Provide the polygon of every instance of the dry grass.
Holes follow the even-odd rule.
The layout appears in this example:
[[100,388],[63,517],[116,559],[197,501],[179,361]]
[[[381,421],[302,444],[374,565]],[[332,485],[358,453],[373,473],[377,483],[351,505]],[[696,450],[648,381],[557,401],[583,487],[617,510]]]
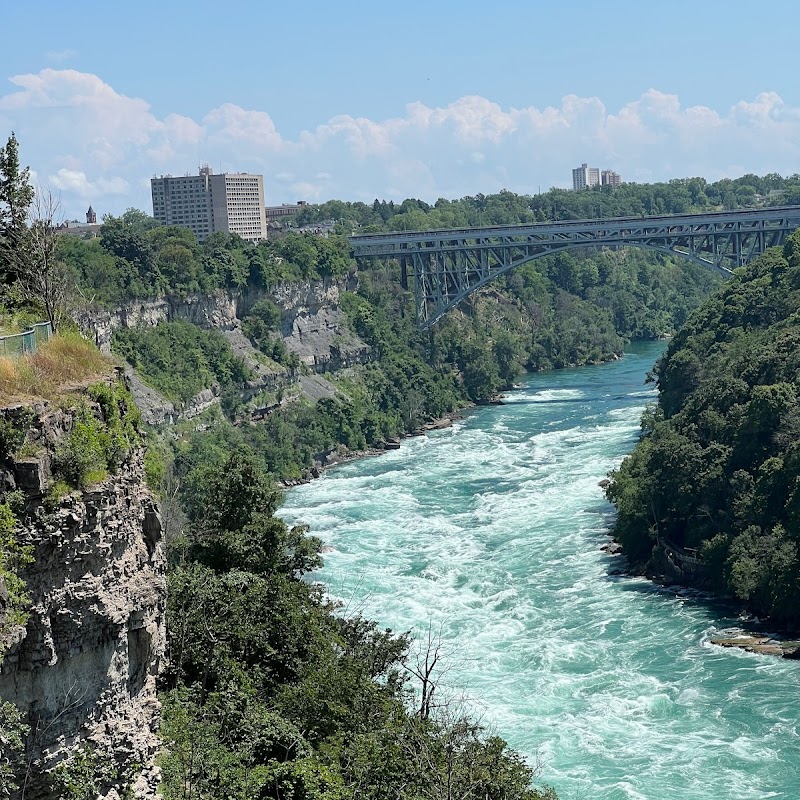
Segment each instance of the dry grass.
[[14,401],[32,398],[53,399],[71,386],[109,375],[114,363],[78,334],[69,332],[57,335],[48,342],[40,346],[33,355],[16,358],[0,357],[0,404],[4,405]]

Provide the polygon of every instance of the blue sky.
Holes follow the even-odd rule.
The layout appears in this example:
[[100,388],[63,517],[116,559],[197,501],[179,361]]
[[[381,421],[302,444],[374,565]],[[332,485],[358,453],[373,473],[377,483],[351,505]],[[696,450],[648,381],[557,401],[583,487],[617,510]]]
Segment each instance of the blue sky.
[[32,1],[1,4],[2,28],[13,33],[0,52],[0,139],[15,130],[38,184],[59,191],[68,217],[78,216],[90,201],[101,214],[135,206],[150,211],[149,178],[154,174],[194,172],[199,163],[209,162],[215,170],[262,172],[267,203],[336,198],[354,200],[455,197],[507,188],[521,193],[570,184],[570,169],[583,161],[618,170],[626,180],[646,181],[700,174],[712,180],[752,172],[800,173],[800,82],[796,60],[800,7],[796,0],[775,0],[762,10],[745,1],[643,2],[415,0],[403,2],[205,2],[78,2],[71,4]]

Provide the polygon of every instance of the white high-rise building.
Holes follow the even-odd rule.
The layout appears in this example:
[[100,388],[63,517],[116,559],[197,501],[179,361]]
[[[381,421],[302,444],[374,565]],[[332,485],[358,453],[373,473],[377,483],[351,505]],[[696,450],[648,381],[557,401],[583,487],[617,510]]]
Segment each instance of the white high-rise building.
[[595,167],[589,167],[585,162],[581,166],[572,170],[573,190],[578,190],[593,186],[600,184],[600,169]]
[[151,188],[154,218],[166,225],[175,225],[191,229],[200,243],[213,233],[219,231],[234,233],[249,241],[259,241],[266,238],[266,222],[262,176],[248,173],[226,173],[214,175],[209,166],[203,166],[197,175],[155,177],[151,179]]

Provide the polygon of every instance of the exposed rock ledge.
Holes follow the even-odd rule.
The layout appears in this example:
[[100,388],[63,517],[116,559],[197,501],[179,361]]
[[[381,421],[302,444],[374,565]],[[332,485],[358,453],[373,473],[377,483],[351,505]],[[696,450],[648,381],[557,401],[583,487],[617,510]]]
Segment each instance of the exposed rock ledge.
[[722,637],[711,639],[712,644],[727,648],[735,648],[754,653],[779,656],[792,659],[800,659],[800,641],[788,641],[774,638],[767,634],[746,634],[742,633],[729,637]]
[[[106,785],[100,798],[117,799],[129,785],[135,798],[154,798],[159,775],[154,761],[157,748],[158,707],[155,682],[164,648],[165,569],[159,512],[143,480],[143,451],[134,452],[118,473],[86,490],[65,496],[52,510],[46,510],[41,498],[49,479],[49,454],[73,424],[70,412],[40,403],[33,409],[36,414],[29,437],[39,454],[17,462],[9,458],[0,471],[4,492],[20,488],[27,498],[29,513],[22,521],[19,539],[33,546],[35,561],[24,574],[33,603],[26,629],[17,631],[15,640],[0,667],[0,698],[10,701],[23,711],[31,728],[25,755],[25,800],[56,800],[46,774],[85,746],[92,748],[104,764],[118,766],[120,781]],[[19,418],[20,408],[0,409],[3,418]]]
[[[258,300],[269,297],[278,305],[281,315],[279,334],[288,352],[296,355],[305,372],[318,375],[368,363],[374,357],[371,348],[352,332],[339,305],[340,292],[356,290],[355,278],[351,277],[337,281],[310,281],[277,285],[269,291],[234,292],[218,290],[210,294],[131,301],[114,309],[84,308],[76,313],[75,318],[80,328],[106,353],[110,353],[114,331],[136,327],[152,327],[164,322],[184,320],[206,329],[216,328],[225,336],[235,355],[243,359],[255,376],[241,395],[245,403],[263,392],[274,393],[294,385],[300,377],[299,369],[272,364],[268,366],[243,333],[241,321]],[[191,418],[220,400],[213,388],[195,397],[183,408],[178,408],[156,391],[142,383],[129,367],[127,372],[133,393],[147,423],[157,425]]]

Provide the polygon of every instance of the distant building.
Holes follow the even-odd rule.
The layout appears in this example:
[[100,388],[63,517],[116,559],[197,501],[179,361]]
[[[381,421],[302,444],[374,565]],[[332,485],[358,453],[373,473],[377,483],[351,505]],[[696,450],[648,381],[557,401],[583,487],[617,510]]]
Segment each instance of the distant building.
[[55,226],[54,230],[57,234],[73,236],[88,239],[98,237],[103,225],[96,222],[96,215],[90,206],[89,210],[86,214],[87,223],[83,223],[77,219],[71,220],[66,220]]
[[581,166],[572,170],[573,190],[577,191],[583,189],[599,185],[615,188],[619,186],[621,182],[621,178],[619,174],[611,170],[604,170],[601,172],[598,168],[588,166],[585,162]]
[[154,218],[165,225],[174,225],[190,228],[200,243],[214,232],[222,231],[236,234],[249,241],[257,242],[267,238],[264,203],[263,176],[246,173],[223,173],[216,176],[207,164],[199,170],[199,174],[176,177],[169,175],[151,178],[151,187]]
[[594,167],[589,167],[585,162],[581,166],[572,170],[573,190],[578,191],[592,186],[599,185],[600,181],[600,172],[598,168]]
[[293,216],[309,204],[305,201],[299,201],[295,204],[284,204],[277,206],[266,207],[265,210],[266,221],[268,226],[271,222],[279,221],[283,218]]
[[619,187],[621,182],[621,178],[619,174],[611,170],[603,170],[601,174],[601,185],[610,187],[613,189]]

